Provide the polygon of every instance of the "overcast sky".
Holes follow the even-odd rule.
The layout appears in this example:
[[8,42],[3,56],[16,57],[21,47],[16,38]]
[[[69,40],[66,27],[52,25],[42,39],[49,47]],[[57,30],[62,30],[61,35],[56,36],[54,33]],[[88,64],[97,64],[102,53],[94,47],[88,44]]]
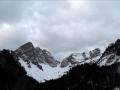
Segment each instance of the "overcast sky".
[[0,0],[0,49],[6,48],[15,50],[16,48],[25,43],[29,41],[33,42],[34,46],[38,46],[41,48],[45,48],[52,52],[53,56],[60,57],[72,52],[76,52],[84,50],[91,49],[98,47],[102,48],[107,46],[110,42],[114,42],[117,38],[120,38],[120,1],[118,0],[20,0]]

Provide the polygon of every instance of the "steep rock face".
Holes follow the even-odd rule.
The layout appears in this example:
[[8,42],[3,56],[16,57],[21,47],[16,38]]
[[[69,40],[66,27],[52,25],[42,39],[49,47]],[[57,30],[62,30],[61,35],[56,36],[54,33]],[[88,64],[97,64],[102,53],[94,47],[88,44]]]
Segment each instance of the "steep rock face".
[[20,58],[26,62],[27,62],[29,69],[31,67],[30,63],[31,63],[35,64],[38,68],[42,70],[42,66],[40,64],[42,63],[47,64],[52,67],[56,67],[58,63],[59,62],[55,60],[51,54],[51,53],[44,49],[43,50],[38,47],[34,47],[32,43],[30,42],[27,43],[21,46],[16,50],[15,51],[15,55],[19,58]]
[[111,43],[106,49],[102,56],[101,57],[98,62],[99,65],[110,65],[115,63],[120,62],[120,39],[118,39],[114,42],[116,43]]
[[68,65],[72,66],[85,63],[95,63],[100,57],[102,55],[100,50],[101,49],[97,48],[93,50],[88,52],[78,53],[73,53],[69,56],[64,59],[61,63],[61,67],[64,68],[62,67],[67,67]]

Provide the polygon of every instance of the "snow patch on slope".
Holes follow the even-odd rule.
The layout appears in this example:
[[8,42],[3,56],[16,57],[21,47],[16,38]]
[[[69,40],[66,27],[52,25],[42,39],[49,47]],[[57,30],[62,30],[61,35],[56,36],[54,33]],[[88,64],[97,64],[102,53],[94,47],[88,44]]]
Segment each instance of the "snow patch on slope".
[[82,53],[74,53],[73,52],[72,57],[74,57],[75,60],[79,62],[84,61],[84,56],[83,58]]
[[54,68],[44,64],[41,64],[41,65],[43,69],[43,71],[41,70],[35,65],[31,63],[30,62],[31,68],[29,68],[26,62],[21,59],[19,61],[21,65],[25,68],[26,71],[28,76],[32,77],[38,81],[39,82],[45,82],[47,80],[56,79],[62,76],[67,73],[68,70],[69,72],[70,67],[69,66],[64,68],[62,68],[58,65],[59,66],[55,67]]

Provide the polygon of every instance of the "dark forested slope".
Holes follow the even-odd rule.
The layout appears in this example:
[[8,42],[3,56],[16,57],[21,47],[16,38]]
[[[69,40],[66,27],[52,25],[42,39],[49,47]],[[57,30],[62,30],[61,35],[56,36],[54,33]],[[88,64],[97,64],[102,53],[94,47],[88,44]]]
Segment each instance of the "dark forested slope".
[[23,67],[21,67],[21,65],[15,60],[14,59],[8,50],[4,50],[0,52],[0,90],[40,90],[38,89],[39,83],[35,81],[35,80],[30,77],[27,76],[25,71]]

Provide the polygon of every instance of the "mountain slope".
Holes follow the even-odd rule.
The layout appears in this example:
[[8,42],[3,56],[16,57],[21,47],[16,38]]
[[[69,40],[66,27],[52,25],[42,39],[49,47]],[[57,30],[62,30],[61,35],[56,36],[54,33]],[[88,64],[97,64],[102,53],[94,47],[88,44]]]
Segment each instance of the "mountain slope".
[[97,48],[93,50],[88,52],[78,53],[73,53],[69,56],[64,59],[61,63],[61,67],[63,68],[68,66],[69,65],[73,67],[73,66],[86,63],[94,63],[100,58],[102,54],[99,48]]
[[27,75],[32,77],[38,81],[39,82],[45,82],[47,80],[55,79],[63,75],[64,75],[65,72],[69,71],[69,68],[67,67],[63,69],[59,67],[59,64],[60,62],[54,59],[54,58],[51,54],[51,53],[44,49],[41,49],[38,47],[35,48],[31,42],[29,42],[21,46],[17,49],[15,50],[13,55],[21,64],[25,69],[27,73]]
[[60,63],[56,60],[54,58],[51,54],[51,53],[44,49],[43,50],[38,47],[34,47],[32,43],[30,42],[27,43],[21,46],[16,50],[15,51],[15,56],[18,58],[20,58],[26,62],[27,62],[29,69],[31,67],[30,64],[30,63],[35,64],[38,68],[42,70],[42,68],[41,64],[43,63],[49,65],[51,67],[57,67],[57,64]]
[[27,64],[24,60],[20,59],[19,61],[20,63],[25,69],[27,73],[27,75],[32,77],[38,81],[39,82],[44,82],[48,80],[55,79],[56,79],[62,76],[68,72],[70,68],[69,67],[69,66],[64,68],[60,68],[59,64],[56,68],[55,66],[54,68],[49,66],[45,64],[41,64],[42,68],[43,66],[43,71],[38,68],[35,64],[31,63],[30,64],[31,68],[29,68]]
[[97,63],[99,64],[97,65],[102,65],[100,66],[105,65],[110,65],[115,63],[120,62],[120,39],[118,39],[114,42],[116,43],[111,43],[106,49],[104,53],[102,55]]

